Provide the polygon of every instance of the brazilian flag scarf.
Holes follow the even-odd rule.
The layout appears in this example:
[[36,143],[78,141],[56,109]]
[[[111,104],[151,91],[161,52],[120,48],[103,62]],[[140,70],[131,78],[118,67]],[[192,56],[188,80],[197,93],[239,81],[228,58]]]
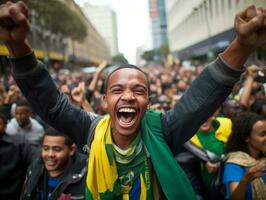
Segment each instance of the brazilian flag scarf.
[[[151,161],[159,183],[167,199],[172,200],[180,199],[195,200],[196,198],[194,191],[189,181],[183,171],[177,163],[172,154],[166,142],[162,131],[160,113],[151,110],[147,110],[141,123],[141,133],[142,139],[151,157]],[[121,186],[119,183],[119,179],[114,154],[110,154],[106,153],[112,148],[112,141],[109,135],[111,124],[110,116],[106,115],[98,124],[95,131],[95,135],[91,147],[88,165],[88,171],[86,183],[86,200],[100,199],[105,200],[117,199],[117,195],[121,193]],[[140,199],[143,200],[148,199],[148,193],[143,176],[141,176],[141,190]],[[128,196],[124,196],[119,199],[128,199]]]

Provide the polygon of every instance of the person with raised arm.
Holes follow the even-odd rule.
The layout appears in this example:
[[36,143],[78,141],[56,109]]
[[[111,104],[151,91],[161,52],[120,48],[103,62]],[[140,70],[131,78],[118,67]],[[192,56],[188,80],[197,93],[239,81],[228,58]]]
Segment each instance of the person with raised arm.
[[[47,123],[70,136],[81,149],[85,145],[89,146],[88,171],[85,192],[86,199],[171,199],[196,199],[195,194],[186,176],[173,157],[186,141],[190,139],[200,126],[206,120],[213,114],[226,98],[244,70],[243,65],[249,56],[266,38],[265,28],[266,30],[265,9],[250,6],[235,16],[236,37],[224,52],[220,54],[216,60],[208,65],[204,70],[194,81],[174,107],[165,113],[159,113],[147,108],[150,102],[149,89],[149,81],[145,73],[139,68],[133,65],[124,65],[111,72],[105,80],[105,93],[103,97],[104,106],[108,114],[100,118],[92,113],[88,113],[69,104],[65,96],[58,91],[43,63],[37,60],[29,43],[26,38],[30,28],[29,10],[23,2],[14,3],[9,2],[0,6],[0,39],[8,48],[13,69],[13,75],[19,87],[30,103],[33,108]],[[91,144],[87,144],[90,137]]]

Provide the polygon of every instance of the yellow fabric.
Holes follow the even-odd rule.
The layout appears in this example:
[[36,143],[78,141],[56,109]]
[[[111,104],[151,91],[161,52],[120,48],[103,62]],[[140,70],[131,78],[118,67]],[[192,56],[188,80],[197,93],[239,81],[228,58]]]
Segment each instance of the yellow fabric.
[[141,181],[141,190],[140,199],[143,200],[141,199],[146,200],[147,189],[145,184],[144,179],[142,175],[142,173],[140,177]]
[[156,180],[156,176],[154,173],[152,176],[153,193],[154,195],[153,194],[154,200],[159,200],[160,198],[159,187]]
[[220,141],[224,143],[228,143],[227,142],[232,130],[232,121],[228,118],[219,117],[215,119],[220,123],[220,125],[216,132],[215,133],[216,138]]
[[92,193],[93,199],[100,199],[99,193],[102,193],[108,190],[113,191],[113,186],[118,177],[116,165],[114,160],[113,163],[109,163],[107,153],[105,148],[105,144],[111,144],[110,124],[111,122],[109,116],[105,116],[99,123],[96,128],[95,133],[94,139],[91,145],[91,149],[90,153],[88,166],[87,185],[91,193]]
[[[215,119],[219,122],[219,126],[215,133],[215,136],[218,140],[224,142],[222,143],[226,143],[227,142],[229,137],[231,133],[232,127],[232,123],[230,119],[228,118],[219,117]],[[194,144],[200,148],[203,148],[201,144],[197,135],[196,133],[191,139],[190,141]]]
[[193,144],[200,148],[203,148],[201,144],[197,135],[196,133],[190,140]]
[[[92,195],[93,199],[100,199],[100,193],[103,193],[107,191],[113,192],[115,183],[118,178],[118,174],[115,159],[112,160],[112,163],[109,162],[108,156],[106,150],[106,145],[108,144],[112,145],[111,130],[110,132],[111,123],[110,116],[106,115],[96,126],[94,139],[91,145],[91,148],[88,165],[88,172],[86,182],[90,192]],[[146,200],[147,194],[147,188],[143,177],[141,173],[141,191],[140,200]],[[129,193],[131,189],[131,184],[127,187],[123,186],[120,191],[122,196],[122,200],[129,200]]]
[[[266,162],[266,158],[264,157],[259,160],[257,160],[252,157],[249,154],[239,151],[235,152],[233,152],[228,154],[228,158],[226,162],[230,163],[234,163],[245,167],[248,168],[252,167],[256,165],[261,161],[264,160],[262,161]],[[260,177],[258,178],[257,178],[252,181],[251,182],[252,192],[252,196],[254,200],[264,200],[266,196],[266,186],[262,178]]]

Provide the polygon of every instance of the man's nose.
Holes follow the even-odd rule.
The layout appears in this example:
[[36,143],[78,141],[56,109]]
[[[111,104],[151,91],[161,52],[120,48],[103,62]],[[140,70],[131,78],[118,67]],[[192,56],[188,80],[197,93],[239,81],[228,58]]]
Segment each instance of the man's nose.
[[53,150],[49,150],[48,153],[48,154],[49,157],[53,157],[54,155],[54,151]]
[[125,100],[131,100],[135,99],[135,97],[133,91],[125,91],[122,96],[122,99]]

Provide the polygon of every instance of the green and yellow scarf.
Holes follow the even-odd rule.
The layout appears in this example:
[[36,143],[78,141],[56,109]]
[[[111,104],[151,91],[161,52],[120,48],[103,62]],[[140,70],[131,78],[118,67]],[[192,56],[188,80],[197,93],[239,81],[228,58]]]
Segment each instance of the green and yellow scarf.
[[[165,195],[169,200],[182,199],[196,199],[195,194],[191,185],[183,171],[177,163],[172,154],[166,142],[162,131],[160,114],[149,109],[145,114],[145,115],[141,123],[141,136],[145,146],[150,154],[152,165],[154,169],[159,183]],[[116,159],[114,157],[113,147],[110,128],[111,124],[110,116],[106,115],[99,123],[96,128],[94,139],[91,146],[90,157],[89,157],[86,194],[86,200],[99,199],[129,199],[129,190],[125,192],[120,183],[117,167]],[[148,184],[152,176],[146,177],[147,170],[144,169],[144,173],[140,172],[141,184],[141,191],[140,198],[141,200],[150,199],[151,195],[150,194],[151,190],[148,189]]]

